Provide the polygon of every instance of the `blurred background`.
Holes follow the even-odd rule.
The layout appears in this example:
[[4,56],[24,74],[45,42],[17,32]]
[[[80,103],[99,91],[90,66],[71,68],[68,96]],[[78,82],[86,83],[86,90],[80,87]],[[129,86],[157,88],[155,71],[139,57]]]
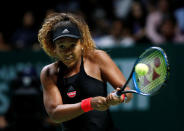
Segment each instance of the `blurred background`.
[[[55,131],[59,130],[59,125],[54,124],[48,117],[43,106],[42,93],[42,89],[39,77],[40,71],[44,65],[51,63],[53,60],[48,57],[41,49],[37,39],[37,35],[43,21],[47,16],[55,12],[72,12],[83,16],[88,24],[93,38],[98,48],[105,50],[113,59],[127,78],[136,59],[147,47],[154,46],[159,46],[163,48],[168,55],[168,57],[171,69],[170,78],[166,87],[160,91],[160,93],[153,97],[146,97],[135,95],[133,99],[130,103],[111,107],[111,114],[116,125],[119,130],[128,131],[140,130],[145,131],[159,131],[168,130],[183,131],[184,113],[184,100],[183,95],[184,89],[183,85],[184,61],[184,0],[93,0],[62,0],[58,1],[54,0],[50,1],[28,1],[16,1],[16,3],[11,3],[11,1],[2,1],[0,5],[0,59],[1,57],[0,66],[0,131],[19,131],[23,130],[34,131]],[[108,91],[112,92],[112,87],[108,84]]]

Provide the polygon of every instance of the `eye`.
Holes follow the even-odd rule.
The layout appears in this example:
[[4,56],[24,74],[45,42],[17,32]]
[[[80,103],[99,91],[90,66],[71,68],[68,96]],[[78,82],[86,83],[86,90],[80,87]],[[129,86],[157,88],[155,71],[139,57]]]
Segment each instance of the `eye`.
[[60,45],[59,48],[61,49],[65,49],[65,46],[64,45]]

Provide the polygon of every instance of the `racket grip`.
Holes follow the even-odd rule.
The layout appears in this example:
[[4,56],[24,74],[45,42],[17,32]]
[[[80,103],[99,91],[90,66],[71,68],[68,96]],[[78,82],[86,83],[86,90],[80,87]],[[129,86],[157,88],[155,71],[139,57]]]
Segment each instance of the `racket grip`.
[[116,92],[117,96],[121,96],[123,94],[121,92],[123,91],[120,90]]
[[120,97],[122,95],[121,90],[113,93],[111,93],[115,96]]
[[[119,91],[112,93],[113,95],[120,98],[121,96],[123,100],[122,102],[126,103],[126,101],[124,101],[128,98],[124,95],[126,94],[123,94]],[[119,92],[121,93],[118,93]],[[119,94],[120,94],[120,95],[119,96]]]

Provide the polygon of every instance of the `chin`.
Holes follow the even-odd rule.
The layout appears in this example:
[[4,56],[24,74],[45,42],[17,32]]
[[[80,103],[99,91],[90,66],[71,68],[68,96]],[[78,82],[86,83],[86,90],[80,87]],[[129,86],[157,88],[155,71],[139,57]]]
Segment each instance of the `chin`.
[[70,62],[69,62],[65,64],[68,68],[74,67],[73,66],[77,63],[74,61]]

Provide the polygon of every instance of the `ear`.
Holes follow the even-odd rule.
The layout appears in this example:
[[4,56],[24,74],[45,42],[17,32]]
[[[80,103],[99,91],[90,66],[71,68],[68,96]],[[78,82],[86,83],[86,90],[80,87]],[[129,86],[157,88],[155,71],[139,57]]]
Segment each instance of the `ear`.
[[79,43],[81,47],[82,51],[84,47],[81,39],[80,39]]
[[83,42],[83,39],[80,39],[80,43],[82,46]]

